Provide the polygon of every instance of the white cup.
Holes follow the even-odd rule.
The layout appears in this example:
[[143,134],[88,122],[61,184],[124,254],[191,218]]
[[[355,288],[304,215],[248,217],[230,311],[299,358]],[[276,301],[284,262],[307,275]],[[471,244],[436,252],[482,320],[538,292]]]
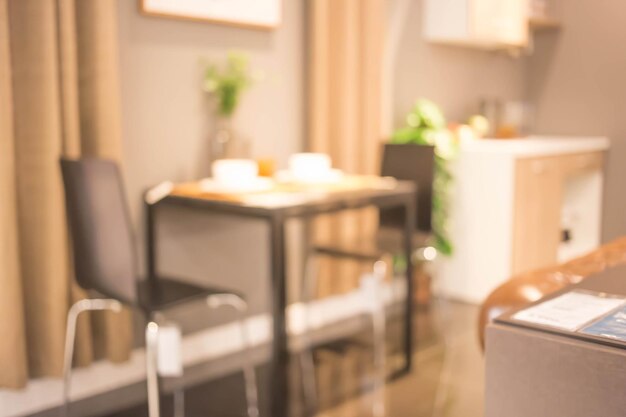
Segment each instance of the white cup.
[[256,161],[249,159],[223,159],[212,162],[212,168],[213,180],[219,185],[225,187],[234,189],[247,187],[254,183],[258,176],[258,165]]
[[312,182],[325,179],[330,174],[332,166],[330,157],[326,154],[320,153],[297,153],[290,156],[288,163],[290,173],[295,180],[308,182]]

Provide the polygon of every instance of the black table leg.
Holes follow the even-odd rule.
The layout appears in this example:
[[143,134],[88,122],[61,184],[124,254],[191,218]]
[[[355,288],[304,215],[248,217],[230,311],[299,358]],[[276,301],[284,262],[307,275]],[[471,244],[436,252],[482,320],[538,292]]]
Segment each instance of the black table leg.
[[416,213],[416,207],[415,200],[412,196],[405,204],[405,216],[404,241],[404,249],[406,260],[406,275],[407,285],[405,319],[405,366],[404,371],[409,372],[412,366],[413,342],[413,307],[415,290],[413,276],[413,244],[412,237],[415,229]]
[[146,258],[147,278],[150,280],[154,280],[156,276],[156,252],[157,248],[156,235],[156,222],[155,216],[156,206],[147,202],[144,202],[145,218],[145,232]]
[[270,376],[271,380],[270,411],[272,417],[287,417],[289,396],[288,387],[288,370],[289,360],[286,321],[287,296],[286,291],[285,238],[285,219],[281,216],[275,215],[271,218],[270,225],[269,243],[270,245],[272,296],[273,332],[272,357]]

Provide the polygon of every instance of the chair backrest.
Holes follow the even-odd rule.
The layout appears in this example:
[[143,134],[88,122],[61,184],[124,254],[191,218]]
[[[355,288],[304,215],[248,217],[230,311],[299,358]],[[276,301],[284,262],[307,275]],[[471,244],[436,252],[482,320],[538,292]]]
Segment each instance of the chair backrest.
[[124,302],[132,303],[136,301],[136,259],[129,215],[120,172],[116,162],[98,159],[83,159],[75,160],[63,159],[60,161],[65,190],[66,208],[72,245],[76,278],[79,285],[86,289],[91,289]]
[[[417,210],[416,229],[425,232],[430,232],[432,228],[431,220],[432,214],[434,170],[435,166],[434,147],[425,145],[405,144],[384,144],[381,171],[381,175],[393,177],[399,180],[413,181],[417,187],[416,206]],[[402,227],[404,223],[404,214],[402,209],[385,209],[380,212],[380,225],[388,227]]]

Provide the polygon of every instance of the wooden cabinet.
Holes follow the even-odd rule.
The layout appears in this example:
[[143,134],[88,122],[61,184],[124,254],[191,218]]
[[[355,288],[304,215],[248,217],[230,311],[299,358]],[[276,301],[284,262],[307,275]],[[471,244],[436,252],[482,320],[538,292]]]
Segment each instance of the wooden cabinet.
[[515,172],[514,215],[512,270],[513,274],[540,267],[556,264],[558,248],[561,238],[561,227],[560,222],[562,198],[562,181],[561,166],[563,156],[521,159],[516,162]]
[[[579,177],[599,172],[603,163],[603,154],[599,152],[592,152],[548,157],[523,158],[516,161],[515,174],[515,195],[512,270],[513,274],[556,264],[566,259],[559,259],[559,249],[563,241],[563,233],[572,234],[563,224],[564,208],[568,205],[566,189],[569,181],[574,181]],[[578,193],[594,193],[589,198],[597,197],[598,192],[588,188],[584,189],[579,186]],[[600,226],[598,221],[596,236],[588,245],[591,250],[599,238]],[[588,201],[589,204],[599,204],[599,201]]]
[[584,153],[562,156],[560,159],[560,168],[562,176],[566,178],[583,174],[590,171],[599,170],[603,166],[604,156],[602,152],[592,152],[590,153]]
[[560,263],[589,252],[599,244],[601,227],[604,153],[609,144],[607,138],[573,138],[535,137],[524,139],[498,140],[482,140],[462,145],[461,154],[454,167],[455,187],[452,194],[452,213],[450,221],[450,232],[455,251],[452,257],[441,260],[437,266],[442,291],[446,296],[478,304],[494,289],[506,280],[519,273]]
[[529,36],[528,17],[528,5],[527,0],[425,0],[424,20],[425,35],[428,40],[434,42],[471,46],[489,49],[516,47],[523,47],[527,45]]

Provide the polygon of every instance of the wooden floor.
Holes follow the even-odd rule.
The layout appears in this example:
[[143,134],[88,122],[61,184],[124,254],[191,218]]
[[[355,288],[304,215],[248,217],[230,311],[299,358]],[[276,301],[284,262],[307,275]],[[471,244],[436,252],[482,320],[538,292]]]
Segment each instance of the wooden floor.
[[[388,382],[385,388],[385,415],[391,417],[483,417],[484,361],[478,345],[476,333],[476,307],[459,304],[443,303],[437,311],[445,312],[445,318],[431,314],[421,314],[419,322],[418,349],[414,356],[415,369],[410,375]],[[372,394],[361,394],[357,398],[346,400],[341,404],[319,413],[319,417],[342,416],[371,416]],[[441,329],[446,329],[444,335]]]
[[[416,312],[417,348],[414,354],[414,370],[410,374],[388,380],[384,388],[385,417],[478,417],[483,415],[483,360],[476,337],[476,307],[448,302],[444,302]],[[302,376],[297,360],[293,360],[292,385],[294,393],[290,409],[290,417],[310,416],[325,417],[373,417],[372,407],[374,398],[382,398],[372,388],[375,373],[372,368],[371,335],[365,332],[349,339],[316,348],[314,352],[318,400],[316,408],[307,410],[302,393]],[[194,386],[185,389],[185,417],[204,416],[245,416],[245,405],[242,375],[237,374]],[[388,351],[387,364],[389,368],[397,367],[401,360],[399,353],[401,322],[393,320],[388,325]],[[265,366],[258,369],[259,380],[261,416],[267,416],[267,388]],[[111,415],[107,417],[128,417],[147,416],[147,411],[143,404]],[[163,398],[163,416],[173,416],[172,398]]]

